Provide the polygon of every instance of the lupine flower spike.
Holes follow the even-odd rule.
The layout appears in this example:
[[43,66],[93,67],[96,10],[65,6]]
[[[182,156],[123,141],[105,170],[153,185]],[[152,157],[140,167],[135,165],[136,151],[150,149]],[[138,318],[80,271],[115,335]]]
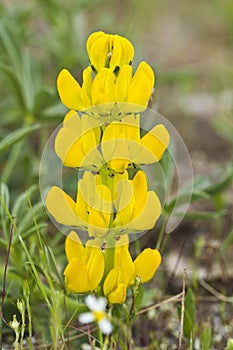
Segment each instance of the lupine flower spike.
[[[54,145],[55,151],[63,166],[80,170],[82,175],[72,193],[67,193],[57,186],[53,186],[49,189],[46,199],[46,207],[56,222],[71,229],[65,241],[65,249],[68,262],[64,272],[67,291],[83,295],[90,293],[85,300],[89,310],[78,318],[81,323],[97,322],[103,334],[112,334],[113,328],[106,307],[110,310],[114,309],[114,304],[122,304],[126,302],[129,289],[135,290],[138,286],[151,280],[154,276],[161,262],[161,255],[157,249],[146,248],[133,259],[129,251],[129,238],[136,233],[145,231],[154,227],[162,211],[160,200],[155,192],[151,190],[145,173],[142,169],[142,165],[149,165],[160,161],[169,144],[170,138],[168,131],[163,124],[152,125],[149,130],[142,130],[141,119],[146,118],[146,114],[142,117],[141,112],[146,109],[154,89],[155,78],[152,68],[143,60],[133,73],[132,61],[134,56],[134,48],[128,39],[120,36],[97,32],[90,35],[87,41],[87,49],[90,64],[83,72],[83,82],[81,86],[67,69],[62,69],[57,78],[58,91],[62,102],[69,110],[56,136]],[[85,244],[82,243],[75,229],[85,231],[87,239]]]

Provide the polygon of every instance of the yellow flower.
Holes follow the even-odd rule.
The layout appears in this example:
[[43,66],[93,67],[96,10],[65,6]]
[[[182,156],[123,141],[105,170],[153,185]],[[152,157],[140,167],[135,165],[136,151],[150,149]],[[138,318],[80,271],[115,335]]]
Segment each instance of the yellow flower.
[[132,180],[127,181],[127,186],[125,185],[125,181],[120,181],[117,185],[117,190],[118,196],[115,203],[116,213],[113,225],[116,229],[120,228],[122,232],[126,232],[128,233],[146,230],[151,229],[155,224],[161,212],[161,205],[159,200],[156,194],[152,191],[148,191],[146,176],[142,171],[138,171]]
[[139,277],[142,283],[144,283],[152,279],[159,266],[161,262],[161,256],[158,250],[149,248],[144,249],[136,258],[134,261],[132,259],[128,249],[129,249],[128,244],[123,246],[119,246],[115,248],[114,259],[114,268],[120,268],[126,274],[127,278],[128,285],[134,284],[135,278]]
[[108,162],[108,166],[113,170],[117,172],[122,172],[129,167],[133,165],[151,164],[160,160],[169,143],[169,134],[166,128],[161,124],[157,125],[142,137],[140,135],[140,115],[130,115],[126,117],[120,122],[112,122],[108,124],[101,137],[100,124],[94,119],[85,115],[80,118],[78,114],[72,109],[66,116],[63,123],[63,127],[59,131],[55,140],[55,151],[65,166],[83,168],[98,171],[105,162]]
[[144,283],[152,279],[158,268],[161,262],[161,256],[158,250],[149,248],[146,248],[140,253],[134,261],[135,273],[136,277],[140,277],[142,283]]
[[126,291],[128,287],[133,285],[136,277],[140,278],[141,283],[144,283],[148,281],[153,278],[161,262],[161,256],[158,250],[149,248],[146,249],[141,252],[134,261],[132,259],[128,249],[128,245],[123,245],[121,246],[116,246],[114,254],[114,266],[110,271],[105,279],[103,287],[104,294],[108,299],[110,303],[118,303],[120,304],[124,302],[126,298]]
[[77,293],[86,293],[92,291],[96,289],[100,283],[103,276],[104,270],[104,257],[101,249],[88,244],[88,241],[85,247],[82,244],[77,234],[72,230],[68,236],[67,236],[65,244],[65,248],[68,261],[68,264],[64,271],[65,281],[67,288],[71,291]]
[[96,184],[97,179],[96,176],[88,172],[85,172],[83,178],[79,181],[77,198],[76,202],[60,188],[54,185],[49,191],[46,198],[46,206],[48,210],[57,222],[63,225],[79,227],[83,229],[88,229],[89,236],[94,236],[96,237],[105,235],[107,233],[110,221],[112,211],[111,192],[107,187],[101,184],[100,185]]
[[152,191],[148,191],[146,175],[142,171],[138,171],[132,180],[128,180],[128,175],[126,171],[124,174],[117,174],[116,179],[107,177],[109,187],[103,184],[100,175],[94,175],[89,172],[85,172],[83,178],[79,181],[77,198],[76,203],[71,197],[58,187],[54,186],[50,189],[46,198],[46,207],[50,213],[58,223],[68,226],[73,226],[88,230],[89,236],[94,237],[102,237],[106,236],[110,229],[114,229],[116,234],[131,233],[151,229],[155,224],[161,212],[161,204],[156,194]]
[[133,164],[139,165],[146,164],[151,164],[160,160],[170,141],[170,137],[166,128],[161,124],[159,124],[154,127],[141,138],[140,133],[140,119],[139,115],[131,115],[122,119],[122,122],[116,121],[109,124],[104,131],[101,143],[101,150],[104,158],[112,169],[119,172],[123,171]]
[[104,294],[108,299],[110,303],[115,304],[115,303],[120,304],[124,302],[126,298],[126,293],[128,284],[127,281],[127,276],[123,270],[119,268],[113,268],[108,274],[104,282],[103,288]]
[[100,141],[100,128],[97,124],[95,120],[87,116],[80,118],[78,114],[72,109],[66,116],[63,123],[63,127],[59,131],[56,137],[55,142],[55,151],[65,166],[77,168],[81,167],[94,170],[97,170],[103,162],[102,157],[99,152],[97,148]]
[[[123,66],[117,78],[110,68],[101,68],[93,80],[90,66],[83,71],[83,83],[82,88],[68,70],[64,69],[58,74],[57,85],[59,94],[62,102],[67,108],[80,111],[87,111],[90,115],[97,114],[102,115],[113,113],[112,110],[117,110],[118,107],[120,115],[128,113],[133,113],[142,111],[146,108],[151,95],[153,93],[154,79],[154,73],[150,66],[145,62],[141,62],[133,76],[132,75],[132,67],[128,65]],[[123,103],[117,106],[113,105],[118,102]],[[99,107],[103,104],[108,104],[108,106]]]
[[100,71],[103,67],[110,68],[113,72],[117,72],[123,65],[127,64],[131,64],[134,54],[134,49],[130,41],[123,37],[118,35],[106,34],[100,31],[101,32],[95,32],[90,35],[87,41],[87,50],[93,70],[96,72]]

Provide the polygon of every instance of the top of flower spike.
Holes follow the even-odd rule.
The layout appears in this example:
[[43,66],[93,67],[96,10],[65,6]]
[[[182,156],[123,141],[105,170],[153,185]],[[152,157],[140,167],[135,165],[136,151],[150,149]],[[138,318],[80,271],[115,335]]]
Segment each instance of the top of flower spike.
[[129,40],[119,35],[107,34],[101,31],[95,32],[90,35],[87,41],[87,50],[90,60],[91,65],[93,69],[96,73],[100,71],[103,67],[110,68],[115,74],[124,64],[131,64],[134,54],[134,50],[133,46]]

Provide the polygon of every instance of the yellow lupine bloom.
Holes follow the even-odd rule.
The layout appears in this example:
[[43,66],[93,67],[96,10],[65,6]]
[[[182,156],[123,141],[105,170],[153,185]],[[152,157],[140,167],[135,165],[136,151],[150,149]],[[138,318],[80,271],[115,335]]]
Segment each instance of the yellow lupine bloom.
[[125,117],[122,122],[113,122],[108,125],[104,131],[103,136],[101,142],[101,150],[104,158],[109,165],[111,169],[116,171],[121,172],[128,168],[130,162],[132,163],[140,150],[140,138],[139,119],[139,115],[136,116],[132,115],[128,117]]
[[[111,122],[105,129],[101,138],[100,124],[94,119],[85,115],[81,119],[75,111],[71,110],[64,119],[63,126],[59,131],[55,140],[55,151],[65,166],[74,167],[80,167],[96,171],[106,162],[108,162],[109,167],[117,172],[122,172],[133,164],[139,165],[146,164],[150,164],[160,160],[169,143],[169,134],[166,128],[161,124],[155,126],[141,138],[140,133],[140,115],[130,115],[126,117],[120,122]],[[100,143],[100,150],[98,147]]]
[[[96,112],[104,114],[104,111],[109,114],[109,110],[112,110],[114,103],[120,102],[125,104],[118,106],[122,113],[130,113],[143,111],[147,106],[150,97],[153,92],[154,82],[154,73],[150,66],[145,62],[141,62],[133,76],[132,75],[132,67],[128,65],[123,66],[117,78],[109,67],[100,69],[96,76],[93,79],[90,66],[83,71],[83,83],[82,88],[68,70],[64,69],[58,74],[57,85],[59,94],[62,102],[67,108],[80,111],[84,111],[90,109],[90,114]],[[108,103],[111,106],[102,106],[101,112],[93,107]]]
[[76,202],[67,194],[57,186],[53,186],[49,191],[46,200],[46,207],[50,213],[58,223],[68,226],[78,227],[87,230],[91,237],[103,237],[112,229],[116,230],[116,234],[131,233],[150,229],[154,226],[161,212],[161,204],[156,194],[152,191],[148,191],[146,176],[142,171],[139,171],[132,180],[128,180],[127,172],[121,175],[118,173],[116,179],[109,179],[112,181],[111,190],[100,181],[102,181],[99,175],[94,175],[89,172],[85,172],[83,177],[78,184],[78,190]]
[[99,168],[103,162],[102,156],[100,154],[97,148],[100,141],[100,127],[97,125],[95,120],[87,116],[80,118],[78,114],[72,109],[66,116],[63,123],[63,127],[59,131],[56,137],[55,142],[55,151],[65,166],[76,168],[80,167],[95,170]]
[[[138,171],[132,180],[127,180],[132,187],[132,191],[133,195],[129,198],[129,194],[126,190],[126,187],[123,180],[118,183],[118,197],[116,201],[116,215],[113,224],[115,228],[120,227],[122,231],[129,232],[127,233],[141,231],[151,229],[154,225],[161,213],[161,205],[159,200],[156,194],[152,191],[148,191],[147,184],[146,175],[142,171]],[[129,204],[125,206],[121,204],[126,202],[126,198],[130,199],[129,200]]]
[[135,273],[136,277],[140,277],[142,283],[144,283],[152,279],[159,266],[161,263],[161,256],[158,250],[149,248],[146,248],[140,253],[134,261]]
[[135,281],[136,277],[140,278],[141,283],[144,283],[148,281],[153,278],[161,262],[161,256],[158,250],[149,248],[144,249],[136,258],[134,261],[133,261],[128,249],[128,245],[116,246],[114,254],[114,265],[108,274],[104,282],[103,288],[104,294],[108,299],[110,303],[118,303],[120,304],[124,302],[126,298],[126,291],[128,287],[133,285]]
[[68,261],[68,264],[64,271],[65,281],[68,290],[77,293],[87,293],[92,291],[96,289],[100,283],[103,276],[104,270],[104,257],[101,249],[88,244],[88,241],[85,247],[82,244],[77,234],[72,230],[68,236],[67,236],[65,244],[65,248]]
[[131,285],[134,283],[136,277],[139,277],[142,283],[144,283],[152,279],[159,266],[161,263],[161,255],[157,249],[146,248],[138,255],[134,261],[133,261],[128,249],[129,249],[128,244],[123,246],[119,246],[115,248],[114,261],[114,268],[119,267],[124,271],[127,276],[128,284]]
[[122,172],[129,167],[129,165],[133,163],[137,165],[141,164],[151,164],[159,161],[169,144],[170,138],[169,133],[163,124],[159,124],[154,127],[141,138],[140,135],[140,119],[139,115],[131,115],[122,119],[122,122],[113,122],[108,125],[105,130],[101,142],[101,150],[104,158],[109,164],[109,165],[113,170]]
[[134,54],[134,50],[133,46],[130,41],[123,37],[118,35],[107,34],[101,31],[99,32],[95,32],[90,35],[87,41],[87,51],[89,56],[90,62],[95,72],[100,71],[103,67],[109,68],[113,71],[119,70],[123,65],[127,64],[131,64]]
[[124,302],[126,298],[126,293],[128,284],[127,281],[127,276],[123,270],[117,267],[118,268],[114,268],[110,271],[105,279],[103,287],[104,294],[108,299],[109,303],[116,304],[114,303],[120,304]]
[[57,186],[53,186],[49,191],[46,198],[46,206],[48,210],[57,222],[63,225],[79,227],[83,229],[87,229],[90,236],[94,236],[96,237],[105,235],[108,230],[112,211],[111,192],[105,185],[96,185],[96,177],[92,174],[88,172],[85,172],[83,177],[78,184],[78,190],[76,202],[67,194]]

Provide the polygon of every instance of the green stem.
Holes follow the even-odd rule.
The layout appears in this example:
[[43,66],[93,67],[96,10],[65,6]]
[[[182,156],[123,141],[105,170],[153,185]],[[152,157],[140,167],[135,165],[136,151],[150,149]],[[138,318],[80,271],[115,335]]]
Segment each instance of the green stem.
[[162,241],[164,236],[166,224],[167,222],[167,216],[165,213],[163,217],[163,222],[162,222],[159,234],[158,240],[156,245],[156,249],[160,250]]
[[103,335],[102,331],[101,330],[99,326],[99,339],[100,349],[103,350],[104,350]]
[[114,264],[114,254],[115,248],[113,247],[111,248],[106,248],[105,253],[105,263],[104,280],[105,278],[111,269],[113,268]]

